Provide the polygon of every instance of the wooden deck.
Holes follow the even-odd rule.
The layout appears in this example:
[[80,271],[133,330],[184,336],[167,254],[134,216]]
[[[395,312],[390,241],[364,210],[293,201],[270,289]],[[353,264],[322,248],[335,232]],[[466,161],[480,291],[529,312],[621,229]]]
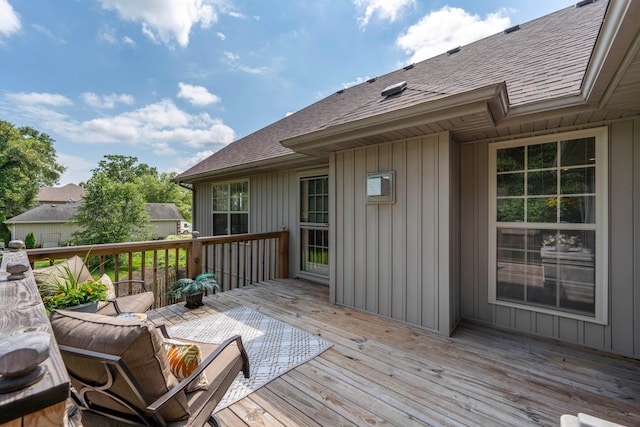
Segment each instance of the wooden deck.
[[450,425],[493,426],[558,425],[561,414],[583,412],[628,426],[640,426],[640,361],[607,355],[573,346],[470,325],[461,325],[450,339],[397,322],[328,303],[328,287],[295,280],[280,280],[233,290],[205,298],[206,306],[190,311],[180,305],[173,305],[148,313],[153,321],[175,324],[241,305],[250,307],[279,320],[331,341],[335,345],[321,355],[282,376],[217,414],[223,424],[231,426],[375,426],[380,425],[399,426]]

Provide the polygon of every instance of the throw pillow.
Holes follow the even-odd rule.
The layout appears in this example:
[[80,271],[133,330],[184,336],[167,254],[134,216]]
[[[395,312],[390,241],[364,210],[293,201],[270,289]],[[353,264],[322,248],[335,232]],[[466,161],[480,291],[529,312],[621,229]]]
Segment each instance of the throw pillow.
[[[170,365],[171,371],[176,378],[181,381],[188,377],[198,366],[201,361],[201,350],[199,345],[195,343],[190,343],[164,338],[164,347],[167,352]],[[197,390],[206,390],[209,384],[204,371],[199,376],[194,379],[187,387],[186,391],[189,392]]]
[[[112,300],[116,298],[115,286],[109,276],[105,273],[96,281],[105,285],[106,295],[107,300]],[[110,303],[106,301],[99,301],[98,306],[98,310],[103,308]]]

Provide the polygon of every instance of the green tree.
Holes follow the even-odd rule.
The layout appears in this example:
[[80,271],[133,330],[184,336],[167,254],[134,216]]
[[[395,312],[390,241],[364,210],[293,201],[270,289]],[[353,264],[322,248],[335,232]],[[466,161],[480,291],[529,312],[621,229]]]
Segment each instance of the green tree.
[[36,247],[36,238],[34,233],[32,232],[30,232],[26,235],[25,240],[25,245],[27,249],[32,249]]
[[141,176],[135,179],[135,183],[142,193],[148,203],[174,203],[186,221],[191,221],[191,214],[192,196],[190,191],[180,186],[171,180],[178,174],[173,172],[171,173],[162,173],[159,175],[154,175],[150,174]]
[[[66,169],[56,162],[56,153],[53,145],[54,141],[50,136],[29,127],[16,128],[13,124],[0,119],[0,218],[10,218],[27,210],[35,205],[38,189],[42,186],[51,186],[58,182],[61,174]],[[5,225],[0,223],[0,235],[5,236],[8,232]]]
[[93,175],[85,185],[85,196],[83,202],[79,207],[75,219],[83,230],[73,234],[77,244],[96,244],[146,240],[150,238],[148,230],[150,222],[150,218],[145,209],[146,202],[138,187],[132,183],[123,183],[112,181],[106,173],[102,172]]
[[112,181],[120,183],[133,183],[139,177],[150,175],[157,177],[159,173],[155,167],[151,167],[144,163],[138,164],[138,158],[132,156],[114,155],[105,155],[103,160],[100,161],[97,168],[92,170],[94,175],[103,173]]

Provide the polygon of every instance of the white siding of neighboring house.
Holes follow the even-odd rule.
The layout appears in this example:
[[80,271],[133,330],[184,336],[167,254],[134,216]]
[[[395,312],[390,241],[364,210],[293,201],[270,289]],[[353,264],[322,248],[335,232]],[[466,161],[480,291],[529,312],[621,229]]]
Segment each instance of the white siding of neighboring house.
[[62,246],[73,238],[73,233],[82,229],[79,226],[67,223],[51,222],[49,223],[43,222],[41,223],[19,223],[11,226],[12,239],[15,239],[24,241],[28,233],[33,232],[36,238],[37,245],[40,246],[44,245],[49,247]]

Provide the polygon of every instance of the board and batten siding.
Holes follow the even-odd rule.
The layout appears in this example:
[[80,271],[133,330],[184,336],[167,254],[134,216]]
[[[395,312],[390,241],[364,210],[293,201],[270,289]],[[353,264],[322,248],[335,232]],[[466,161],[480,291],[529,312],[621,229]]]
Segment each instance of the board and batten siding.
[[[449,335],[458,321],[457,238],[454,230],[458,227],[456,209],[457,179],[454,175],[457,151],[448,133],[443,133],[333,153],[330,158],[331,249],[331,302],[388,317]],[[394,171],[395,203],[367,204],[366,189],[366,173]]]
[[609,141],[609,173],[608,180],[609,202],[609,287],[608,325],[604,325],[521,309],[488,304],[488,143],[464,144],[461,148],[461,302],[462,318],[474,321],[560,340],[614,353],[640,358],[640,119],[615,122],[608,125]]
[[[246,178],[195,184],[194,189],[195,203],[193,221],[193,229],[199,231],[201,236],[210,236],[212,232],[212,187],[214,183],[232,182],[244,179],[249,179],[249,233],[256,233],[280,231],[284,229],[289,230],[289,252],[290,256],[289,269],[289,277],[297,276],[299,262],[297,262],[299,249],[297,208],[299,187],[298,182],[300,173],[305,173],[298,170],[287,170],[277,172],[255,175]],[[329,173],[327,169],[324,173]]]

